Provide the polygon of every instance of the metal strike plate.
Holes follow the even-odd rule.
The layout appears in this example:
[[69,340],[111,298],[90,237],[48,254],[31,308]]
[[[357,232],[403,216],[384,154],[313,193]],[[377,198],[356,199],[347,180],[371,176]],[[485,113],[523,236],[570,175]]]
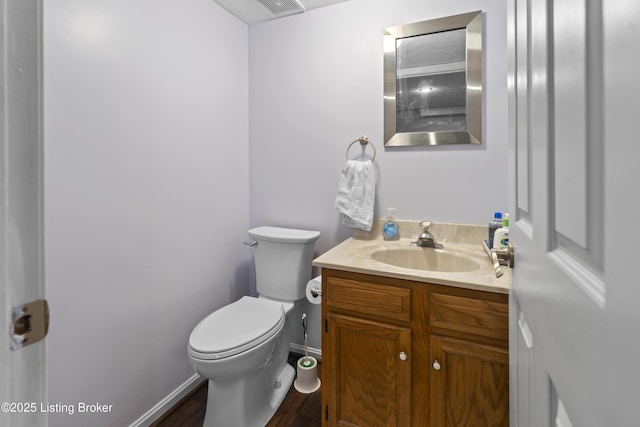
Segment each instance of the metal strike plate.
[[41,340],[47,335],[49,326],[49,308],[46,300],[37,300],[12,308],[11,312],[10,339],[10,348],[15,351],[21,348],[37,342]]

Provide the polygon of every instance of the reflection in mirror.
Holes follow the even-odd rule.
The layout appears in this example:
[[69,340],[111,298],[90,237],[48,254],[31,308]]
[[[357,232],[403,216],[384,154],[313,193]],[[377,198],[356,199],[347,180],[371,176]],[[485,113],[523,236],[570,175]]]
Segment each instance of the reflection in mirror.
[[449,31],[401,39],[396,40],[397,68],[396,66],[397,89],[396,93],[397,113],[396,132],[407,132],[457,130],[466,130],[465,30],[453,30]]
[[385,29],[385,146],[458,144],[463,143],[480,143],[482,138],[482,79],[481,75],[482,61],[481,56],[482,36],[481,11]]

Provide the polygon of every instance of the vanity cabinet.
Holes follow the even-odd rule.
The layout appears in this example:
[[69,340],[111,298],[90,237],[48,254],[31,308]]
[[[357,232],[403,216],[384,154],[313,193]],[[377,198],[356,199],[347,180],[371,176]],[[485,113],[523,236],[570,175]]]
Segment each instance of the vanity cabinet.
[[506,295],[324,268],[322,272],[323,282],[323,304],[322,385],[323,427],[344,426],[352,427],[395,426],[399,427],[508,426],[508,311]]

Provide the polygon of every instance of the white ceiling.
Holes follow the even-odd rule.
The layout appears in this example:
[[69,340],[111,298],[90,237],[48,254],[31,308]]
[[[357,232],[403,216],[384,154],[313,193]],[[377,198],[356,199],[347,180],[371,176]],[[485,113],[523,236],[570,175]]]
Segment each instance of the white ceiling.
[[283,7],[283,12],[274,13],[264,4],[257,0],[214,0],[231,13],[246,23],[250,24],[274,19],[298,13],[302,13],[306,10],[309,10],[334,4],[344,2],[349,0],[261,0],[277,8],[281,5],[284,6],[293,4],[303,6],[300,8],[289,8]]

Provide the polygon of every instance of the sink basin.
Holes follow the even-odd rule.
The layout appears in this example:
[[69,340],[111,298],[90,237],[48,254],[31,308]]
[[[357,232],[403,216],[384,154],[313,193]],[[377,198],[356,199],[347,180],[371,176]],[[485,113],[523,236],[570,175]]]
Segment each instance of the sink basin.
[[468,272],[480,269],[480,264],[473,259],[459,254],[432,249],[414,248],[386,248],[372,253],[371,258],[379,262],[402,268],[430,271],[447,272]]

